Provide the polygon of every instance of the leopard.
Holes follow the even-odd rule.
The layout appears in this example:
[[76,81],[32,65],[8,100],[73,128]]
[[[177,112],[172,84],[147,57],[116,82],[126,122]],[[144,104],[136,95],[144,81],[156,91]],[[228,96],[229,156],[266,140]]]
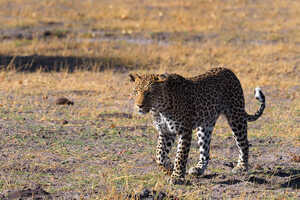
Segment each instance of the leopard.
[[[242,87],[239,80],[232,70],[222,67],[211,68],[211,69],[204,73],[193,77],[186,78],[176,73],[168,74],[150,74],[129,73],[130,82],[133,82],[133,94],[134,102],[137,112],[142,115],[149,113],[152,115],[154,127],[157,129],[158,137],[155,159],[160,168],[167,174],[170,175],[170,181],[174,184],[184,184],[186,174],[197,177],[203,175],[207,167],[210,158],[209,154],[210,150],[211,135],[214,129],[216,122],[220,115],[224,115],[232,131],[235,142],[239,152],[237,164],[232,170],[235,173],[240,173],[247,172],[248,168],[249,143],[247,136],[248,122],[256,121],[263,114],[265,107],[265,96],[260,87],[256,87],[253,94],[260,104],[260,106],[254,115],[248,114],[245,109],[245,101]],[[186,173],[186,167],[192,139],[193,131],[196,132],[200,156],[196,165],[192,167]],[[174,162],[170,162],[169,153],[177,137],[177,149]]]

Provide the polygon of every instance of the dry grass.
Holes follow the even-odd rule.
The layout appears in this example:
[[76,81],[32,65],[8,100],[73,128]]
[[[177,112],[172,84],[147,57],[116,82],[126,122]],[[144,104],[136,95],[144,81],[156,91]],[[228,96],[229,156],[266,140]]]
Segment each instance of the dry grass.
[[[257,108],[256,102],[253,96],[253,90],[258,84],[264,90],[267,100],[267,107],[262,119],[250,125],[249,137],[255,144],[256,139],[276,138],[281,141],[275,144],[284,146],[282,152],[277,152],[275,146],[271,146],[268,150],[276,151],[276,155],[296,155],[286,146],[288,142],[296,150],[300,148],[300,105],[299,100],[300,88],[300,35],[298,30],[300,22],[300,2],[291,0],[283,1],[238,1],[234,0],[226,1],[194,0],[152,1],[120,0],[108,1],[26,0],[0,0],[0,22],[2,26],[0,30],[0,65],[2,69],[0,73],[0,127],[3,132],[0,137],[0,193],[40,185],[58,198],[107,199],[122,199],[126,194],[139,192],[145,187],[175,195],[187,199],[208,198],[214,196],[217,178],[203,179],[205,183],[188,186],[171,186],[166,183],[166,178],[162,173],[158,173],[153,158],[155,149],[156,135],[149,116],[142,117],[134,115],[132,99],[130,99],[131,87],[127,77],[128,71],[161,73],[166,71],[191,76],[205,72],[209,68],[221,65],[233,69],[240,79],[245,92],[248,112],[253,113]],[[228,190],[218,198],[253,199],[257,198],[268,199],[298,198],[297,191],[285,187],[279,194],[275,184],[275,191],[255,185],[245,185],[235,194],[229,184]],[[218,121],[215,133],[216,140],[226,140],[230,131],[224,119]],[[54,100],[61,96],[66,96],[75,102],[75,106],[54,106]],[[228,161],[229,157],[224,156],[215,148],[212,153],[213,160]],[[40,61],[62,71],[43,72]],[[267,155],[262,146],[253,146],[253,155]],[[209,169],[208,173],[227,174],[227,170],[219,167]],[[31,73],[23,70],[24,65],[28,68],[35,66],[42,69]],[[192,164],[198,155],[194,148],[191,153]],[[44,35],[46,30],[51,30],[51,38]],[[272,175],[265,180],[277,181]],[[265,165],[273,165],[272,161],[266,160]],[[22,37],[12,36],[16,33],[23,33]],[[293,164],[285,164],[290,167],[298,165]],[[244,190],[250,187],[254,192]],[[84,67],[93,70],[87,72]],[[69,74],[70,68],[76,68]],[[267,172],[263,176],[270,176]]]
[[283,29],[294,29],[299,21],[297,17],[299,2],[288,0],[290,1],[270,0],[261,2],[249,1],[221,1],[201,0],[203,1],[192,0],[187,2],[179,0],[171,1],[163,1],[155,0],[150,2],[146,1],[126,0],[127,1],[115,0],[111,2],[99,1],[74,1],[58,0],[56,1],[46,0],[42,2],[35,0],[24,1],[16,0],[9,1],[1,0],[0,4],[2,8],[2,16],[1,23],[6,27],[37,25],[46,22],[54,22],[63,23],[67,26],[77,27],[86,24],[91,25],[92,28],[98,28],[106,30],[123,30],[155,32],[189,32],[193,31],[198,32],[205,32],[209,31],[218,32],[222,31],[226,32],[229,30],[239,34],[241,29],[247,34],[247,31],[266,32],[271,33],[270,36],[275,35],[279,31]]

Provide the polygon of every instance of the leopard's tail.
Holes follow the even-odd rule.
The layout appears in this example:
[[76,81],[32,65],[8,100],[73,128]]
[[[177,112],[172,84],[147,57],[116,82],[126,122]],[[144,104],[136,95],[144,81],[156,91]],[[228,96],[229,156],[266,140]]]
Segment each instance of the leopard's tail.
[[254,121],[255,121],[262,115],[265,108],[265,97],[261,89],[262,88],[257,87],[256,89],[255,87],[254,95],[255,93],[255,98],[261,103],[260,107],[254,115],[251,115],[247,114],[247,121],[251,122]]

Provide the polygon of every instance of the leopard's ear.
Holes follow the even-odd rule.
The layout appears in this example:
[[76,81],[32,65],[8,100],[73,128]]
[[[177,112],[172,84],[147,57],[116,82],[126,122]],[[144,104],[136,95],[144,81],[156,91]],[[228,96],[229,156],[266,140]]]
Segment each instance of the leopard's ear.
[[135,81],[135,75],[133,74],[129,74],[130,81],[133,82]]
[[164,81],[168,79],[169,75],[170,74],[165,73],[163,74],[161,74],[157,76],[157,81]]
[[131,82],[135,82],[136,79],[141,77],[137,74],[130,74],[132,73],[129,74],[130,80]]

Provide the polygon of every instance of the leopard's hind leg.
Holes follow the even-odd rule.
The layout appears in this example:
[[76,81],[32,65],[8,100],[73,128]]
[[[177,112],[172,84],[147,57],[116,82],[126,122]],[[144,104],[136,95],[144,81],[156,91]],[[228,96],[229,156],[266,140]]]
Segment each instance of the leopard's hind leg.
[[232,111],[225,113],[227,119],[230,126],[231,127],[236,144],[239,150],[239,157],[237,166],[232,170],[233,172],[237,173],[248,170],[248,165],[249,145],[247,135],[247,119],[243,117],[244,115],[244,110],[240,109],[240,110],[237,109]]

